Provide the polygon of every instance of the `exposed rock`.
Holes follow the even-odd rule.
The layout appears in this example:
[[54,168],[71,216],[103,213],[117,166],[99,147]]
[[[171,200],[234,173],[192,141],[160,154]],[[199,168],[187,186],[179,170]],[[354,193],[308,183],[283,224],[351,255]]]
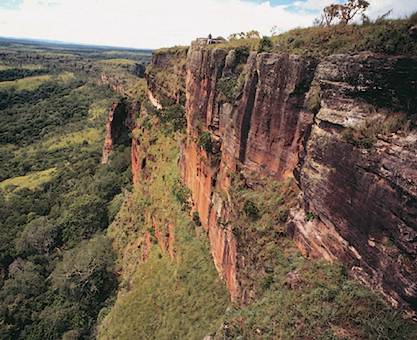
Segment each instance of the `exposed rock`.
[[302,282],[301,278],[298,272],[299,271],[292,271],[287,274],[284,284],[288,287],[293,290],[298,288]]
[[104,141],[102,157],[102,164],[108,164],[110,154],[114,146],[119,144],[123,144],[127,145],[129,142],[129,133],[132,128],[133,117],[136,110],[137,110],[138,104],[132,105],[128,104],[124,99],[118,102],[113,104],[109,112],[106,124],[105,138]]
[[152,60],[146,71],[146,77],[149,91],[158,103],[162,103],[166,102],[173,103],[179,103],[184,104],[185,98],[185,81],[187,48],[175,48],[162,51],[158,51],[153,54]]
[[111,89],[114,92],[122,96],[124,96],[126,90],[124,85],[123,82],[116,77],[113,76],[105,73],[102,73],[100,77],[98,83],[100,85],[108,85]]
[[395,304],[408,304],[417,308],[417,267],[416,263],[417,247],[417,160],[415,152],[417,145],[417,136],[416,132],[389,135],[379,139],[369,150],[348,143],[343,133],[347,127],[360,128],[366,121],[375,117],[381,119],[391,113],[386,113],[374,104],[409,112],[416,112],[417,59],[362,54],[355,56],[333,56],[322,62],[317,69],[316,80],[321,86],[321,107],[307,145],[307,154],[302,165],[300,184],[304,197],[304,211],[315,213],[316,219],[307,223],[303,217],[295,216],[297,229],[295,237],[308,253],[341,260],[352,270],[353,275],[384,294]]
[[413,25],[415,26],[410,27],[408,33],[409,31],[409,35],[414,38],[417,38],[417,25]]
[[[231,226],[223,223],[231,219],[228,203],[215,192],[227,192],[230,186],[230,174],[240,169],[244,172],[255,172],[279,178],[290,175],[298,160],[299,148],[305,131],[312,122],[313,114],[303,110],[304,100],[313,77],[316,64],[314,60],[283,54],[251,54],[247,60],[237,60],[234,51],[230,52],[220,49],[202,49],[194,46],[188,53],[186,86],[187,140],[183,150],[182,165],[183,178],[192,192],[193,200],[203,225],[208,231],[213,256],[216,267],[227,283],[233,301],[245,302],[238,279],[239,246],[232,232]],[[219,91],[219,82],[235,77],[239,77],[237,63],[243,63],[244,67],[242,77],[243,85],[234,103],[229,103]],[[219,145],[215,154],[205,151],[195,143],[202,131],[208,131],[214,144]]]
[[[417,112],[417,58],[394,57],[365,53],[354,55],[335,55],[320,61],[309,58],[285,54],[263,53],[238,56],[236,52],[196,45],[190,48],[187,57],[185,84],[187,127],[187,138],[182,148],[180,164],[184,182],[191,189],[194,206],[209,237],[213,258],[217,269],[226,282],[233,301],[244,304],[248,296],[239,278],[239,269],[246,264],[241,257],[242,249],[251,245],[239,243],[232,231],[233,213],[228,192],[231,184],[231,174],[238,172],[246,178],[253,174],[281,179],[294,175],[301,191],[299,208],[292,211],[288,231],[306,256],[323,257],[330,261],[341,261],[349,268],[352,275],[383,294],[393,305],[417,307],[417,160],[415,152],[417,145],[417,133],[404,128],[404,132],[389,131],[392,127],[376,132],[371,143],[365,147],[348,139],[346,133],[351,130],[360,132],[363,127],[387,122],[396,115],[411,119]],[[168,98],[178,100],[177,92],[166,84],[158,84],[156,73],[147,77],[152,93],[159,102]],[[155,56],[153,62],[159,69],[172,67],[169,54]],[[206,149],[197,143],[202,133],[209,133],[211,147]]]

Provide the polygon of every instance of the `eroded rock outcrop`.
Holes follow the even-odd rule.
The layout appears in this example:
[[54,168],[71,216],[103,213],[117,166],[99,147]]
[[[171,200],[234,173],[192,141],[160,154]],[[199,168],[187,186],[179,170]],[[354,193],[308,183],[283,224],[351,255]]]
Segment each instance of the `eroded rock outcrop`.
[[105,129],[105,135],[103,147],[102,160],[102,164],[108,164],[110,154],[115,145],[128,145],[130,142],[129,133],[132,127],[135,112],[136,112],[139,104],[130,104],[125,100],[120,100],[112,105],[107,118]]

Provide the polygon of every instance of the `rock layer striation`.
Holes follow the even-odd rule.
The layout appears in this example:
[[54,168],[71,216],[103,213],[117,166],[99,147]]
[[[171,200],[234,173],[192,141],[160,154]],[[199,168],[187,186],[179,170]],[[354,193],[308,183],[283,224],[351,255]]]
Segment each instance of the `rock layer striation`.
[[[180,59],[172,60],[172,54],[154,56],[153,69],[179,62],[179,83],[185,78],[184,88],[187,125],[186,139],[182,146],[180,165],[184,182],[191,190],[194,208],[209,236],[214,263],[227,284],[233,301],[244,304],[246,292],[239,277],[239,269],[245,264],[239,253],[241,246],[232,232],[233,216],[229,191],[234,173],[247,178],[253,175],[269,176],[279,181],[294,176],[299,189],[299,206],[291,212],[288,230],[304,254],[344,262],[352,275],[383,294],[393,305],[417,309],[417,168],[415,119],[417,111],[417,58],[393,57],[368,53],[353,55],[335,55],[322,59],[317,59],[281,53],[259,53],[194,45]],[[180,95],[164,82],[158,84],[157,76],[148,73],[148,83],[152,93],[159,100],[170,98],[179,102]]]

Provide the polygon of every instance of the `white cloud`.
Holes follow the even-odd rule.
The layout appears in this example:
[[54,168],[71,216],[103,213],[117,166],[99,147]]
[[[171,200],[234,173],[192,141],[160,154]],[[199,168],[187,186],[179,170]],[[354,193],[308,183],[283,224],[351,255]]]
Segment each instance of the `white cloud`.
[[[46,0],[24,0],[19,10],[0,9],[0,36],[27,37],[109,45],[151,48],[181,44],[189,44],[191,40],[198,36],[206,36],[211,32],[214,36],[221,35],[226,36],[231,33],[256,29],[264,34],[268,34],[272,26],[277,25],[280,30],[287,30],[291,28],[307,26],[313,22],[314,15],[307,11],[324,7],[331,0],[310,0],[296,2],[297,11],[291,10],[286,6],[272,6],[269,1],[257,3],[239,0]],[[409,13],[416,6],[415,0],[370,0],[372,4],[370,11],[373,16],[383,13],[390,8],[394,8],[394,15],[399,16]]]
[[417,10],[417,0],[367,0],[370,2],[370,6],[368,10],[368,14],[371,18],[375,18],[386,13],[392,9],[391,17],[398,18],[406,17],[413,12]]
[[339,1],[337,0],[307,0],[305,1],[295,1],[294,3],[294,7],[295,7],[302,10],[319,11],[320,11],[325,7],[333,3],[335,3]]
[[5,36],[30,37],[80,42],[153,48],[178,44],[189,44],[191,40],[198,36],[205,36],[209,34],[226,36],[231,33],[256,29],[267,35],[272,26],[276,25],[283,30],[311,24],[313,16],[306,14],[291,13],[283,6],[273,7],[268,1],[259,4],[238,0],[132,0],[54,0],[52,5],[48,4],[52,1],[30,0],[24,0],[19,11],[0,9],[0,16],[3,20],[0,24],[0,35]]

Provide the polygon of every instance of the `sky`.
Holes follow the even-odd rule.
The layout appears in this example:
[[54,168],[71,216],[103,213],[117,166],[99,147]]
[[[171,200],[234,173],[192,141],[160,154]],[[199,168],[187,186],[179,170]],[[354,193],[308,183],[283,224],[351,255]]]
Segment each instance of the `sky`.
[[[272,26],[276,26],[279,31],[286,31],[292,28],[310,26],[325,5],[343,0],[171,0],[0,0],[0,36],[7,37],[46,39],[70,42],[141,48],[155,48],[189,44],[195,37],[205,37],[210,33],[214,36],[227,36],[232,33],[255,29],[266,35],[270,34]],[[368,13],[371,18],[375,18],[391,9],[393,18],[403,17],[417,10],[417,0],[368,0],[371,4]]]

